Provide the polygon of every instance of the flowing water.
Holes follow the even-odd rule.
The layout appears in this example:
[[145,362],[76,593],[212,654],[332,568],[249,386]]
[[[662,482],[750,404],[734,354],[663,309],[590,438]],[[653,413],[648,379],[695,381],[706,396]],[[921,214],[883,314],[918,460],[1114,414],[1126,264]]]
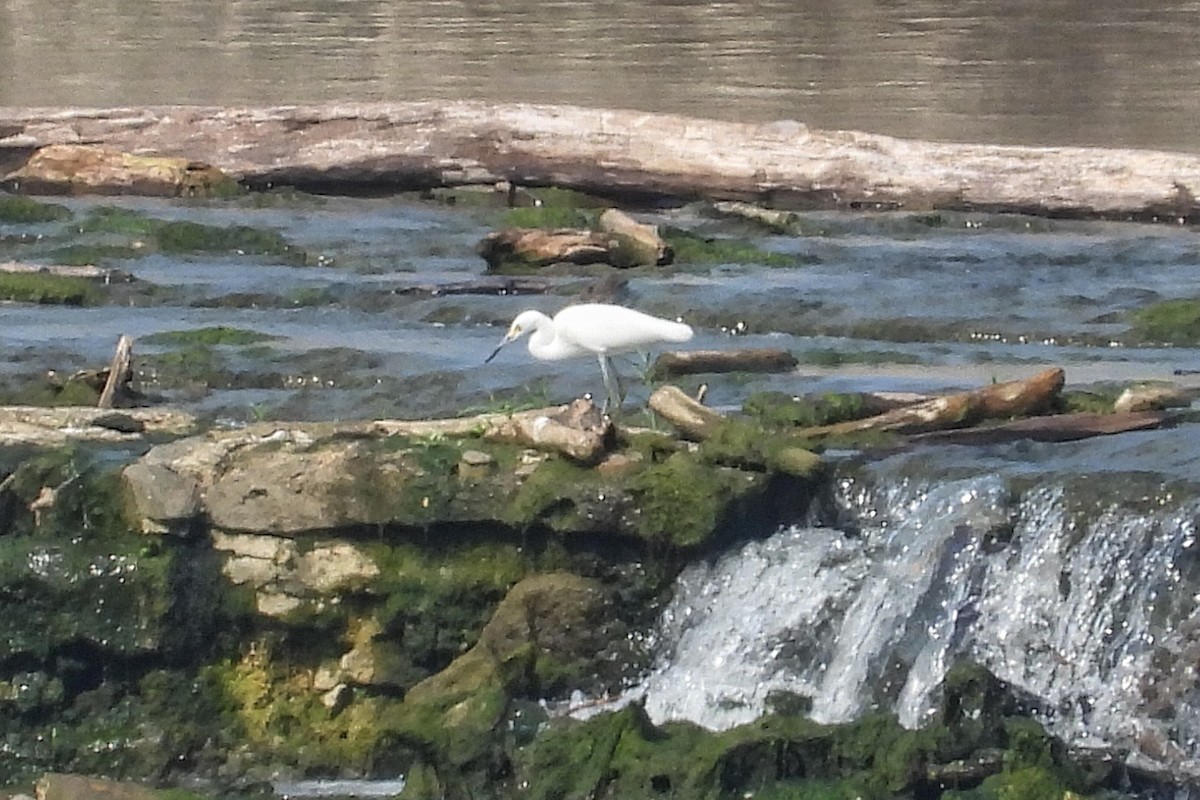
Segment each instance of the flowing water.
[[[654,720],[687,719],[719,730],[761,715],[775,693],[786,692],[810,699],[812,719],[843,723],[870,709],[890,709],[907,727],[919,727],[936,706],[939,687],[948,668],[964,658],[980,664],[1028,695],[1041,720],[1067,741],[1083,747],[1110,747],[1130,752],[1130,763],[1200,780],[1200,717],[1197,713],[1196,627],[1200,619],[1200,554],[1195,431],[1139,434],[1067,445],[1006,445],[968,454],[961,448],[931,448],[866,465],[842,464],[836,507],[826,525],[794,527],[685,572],[657,631],[660,665],[635,691]],[[1171,455],[1144,458],[1166,437],[1183,437],[1187,442]]]
[[1193,33],[1200,8],[1198,0],[1053,0],[851,0],[834,4],[762,0],[740,2],[593,0],[150,0],[0,0],[0,105],[255,104],[356,100],[474,99],[637,108],[743,120],[797,119],[815,127],[853,129],[918,138],[1035,144],[1087,144],[1199,151],[1200,41]]

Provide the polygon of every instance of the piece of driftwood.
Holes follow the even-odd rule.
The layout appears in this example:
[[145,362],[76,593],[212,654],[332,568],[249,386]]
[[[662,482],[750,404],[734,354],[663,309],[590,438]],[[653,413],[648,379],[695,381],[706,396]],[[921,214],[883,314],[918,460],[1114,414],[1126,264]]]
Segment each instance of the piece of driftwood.
[[653,364],[652,375],[656,378],[667,378],[691,374],[742,372],[774,373],[791,371],[799,362],[786,350],[771,348],[741,348],[729,350],[709,350],[671,351],[660,354]]
[[486,262],[489,270],[496,271],[509,264],[538,267],[558,263],[587,264],[608,263],[611,257],[612,239],[608,235],[598,232],[570,229],[512,228],[489,233],[477,246],[477,252]]
[[1,406],[0,411],[0,445],[33,444],[43,446],[56,446],[69,441],[124,441],[137,439],[146,433],[185,434],[195,428],[195,418],[187,413],[162,409],[129,409],[118,412],[97,408],[78,406],[63,407]]
[[365,423],[364,433],[391,435],[426,436],[434,435],[451,436],[476,435],[491,441],[513,442],[544,451],[560,453],[582,463],[592,464],[600,460],[612,441],[612,422],[599,411],[590,400],[578,398],[569,405],[504,414],[486,414],[463,418],[409,421],[397,420],[378,420]]
[[600,231],[611,234],[620,240],[620,262],[613,265],[619,267],[648,266],[657,266],[670,264],[674,257],[674,250],[660,235],[656,226],[640,223],[627,214],[617,209],[610,208],[602,213],[597,222],[597,226]]
[[738,201],[719,201],[711,204],[712,210],[721,216],[732,217],[749,221],[778,233],[792,233],[799,220],[797,213],[772,209],[750,203]]
[[208,195],[225,186],[231,186],[235,183],[217,168],[182,157],[135,154],[93,145],[71,144],[56,144],[39,149],[22,166],[5,176],[5,182],[14,189],[30,193],[77,194],[135,194],[161,196]]
[[1194,392],[1178,386],[1167,385],[1143,384],[1126,388],[1114,402],[1113,410],[1117,412],[1145,411],[1189,407],[1193,399]]
[[83,278],[105,283],[128,282],[135,280],[130,273],[116,269],[111,269],[90,265],[51,265],[33,264],[11,261],[0,263],[0,273],[11,274],[44,274],[65,277]]
[[[414,189],[512,181],[525,185],[556,185],[614,197],[672,197],[751,201],[779,208],[838,208],[973,209],[1061,216],[1194,220],[1200,213],[1200,155],[1112,148],[1003,146],[916,141],[859,132],[817,130],[792,120],[767,123],[728,122],[649,112],[541,105],[430,101],[426,102],[237,108],[210,107],[0,108],[0,163],[18,171],[42,146],[92,144],[127,153],[152,153],[208,164],[252,186],[288,185],[321,190]],[[96,183],[97,190],[139,189],[112,181]]]
[[1061,367],[1044,370],[1029,379],[990,385],[977,390],[938,397],[862,419],[796,430],[796,435],[806,438],[817,438],[873,431],[912,434],[941,429],[967,427],[986,419],[1007,418],[1034,414],[1050,409],[1064,384],[1065,374]]
[[651,395],[648,402],[650,408],[675,426],[685,438],[700,441],[710,438],[728,421],[724,415],[687,396],[681,389],[672,385],[664,385],[655,390]]
[[947,443],[970,445],[996,444],[1020,440],[1029,440],[1045,442],[1062,442],[1160,427],[1172,417],[1167,411],[1139,411],[1107,414],[1088,412],[1039,416],[1002,423],[974,427],[935,431],[911,436],[909,442]]
[[128,335],[121,335],[118,339],[113,358],[109,365],[107,378],[97,404],[98,408],[109,409],[113,407],[115,402],[124,394],[126,387],[132,376],[131,367],[131,358],[133,341]]

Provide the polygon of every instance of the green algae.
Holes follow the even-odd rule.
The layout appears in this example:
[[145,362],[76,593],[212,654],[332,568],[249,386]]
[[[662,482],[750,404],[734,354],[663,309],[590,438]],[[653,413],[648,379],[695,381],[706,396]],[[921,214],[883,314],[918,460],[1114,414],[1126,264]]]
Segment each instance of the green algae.
[[1191,298],[1170,300],[1143,307],[1130,313],[1131,328],[1130,335],[1138,342],[1183,345],[1192,345],[1200,342],[1200,299]]
[[177,346],[181,345],[210,347],[217,346],[243,346],[276,340],[280,337],[251,330],[222,326],[212,326],[199,328],[162,332],[142,337],[139,341],[144,344]]
[[745,239],[708,237],[679,228],[667,226],[661,229],[660,234],[673,250],[676,264],[696,264],[701,265],[724,264],[753,264],[776,267],[795,266],[796,258],[788,255],[766,251]]
[[93,282],[85,278],[37,272],[38,273],[8,273],[0,274],[0,300],[16,302],[52,305],[72,305],[77,306],[94,304],[98,299],[98,293]]
[[75,243],[52,250],[46,254],[46,259],[52,263],[70,266],[83,266],[100,265],[108,262],[129,260],[143,257],[149,253],[145,248],[122,244],[88,243]]
[[279,232],[242,225],[222,226],[200,223],[188,220],[168,220],[152,217],[137,211],[118,207],[99,207],[91,211],[78,225],[79,233],[115,235],[138,240],[149,249],[173,255],[182,255],[194,253],[225,253],[270,257],[283,263],[301,265],[306,264],[307,256],[303,251],[293,246]]
[[534,566],[531,556],[516,545],[497,542],[468,542],[455,547],[420,546],[410,543],[367,543],[364,548],[380,570],[380,576],[373,584],[373,590],[381,599],[376,615],[385,635],[394,636],[400,643],[404,656],[412,665],[413,684],[443,669],[466,649],[474,645],[483,627],[510,587],[531,571]]
[[54,222],[71,219],[74,215],[68,208],[60,204],[46,203],[22,196],[16,195],[0,195],[0,224],[32,224]]
[[860,418],[866,414],[865,404],[862,395],[853,393],[829,393],[812,396],[797,396],[782,392],[757,392],[747,397],[743,404],[743,412],[752,419],[769,428],[808,427],[827,425]]
[[725,509],[736,493],[735,483],[750,480],[750,476],[720,467],[705,466],[695,458],[683,453],[678,453],[641,471],[630,480],[629,489],[638,513],[637,529],[650,542],[665,544],[672,548],[684,549],[700,546],[718,532]]
[[518,228],[575,229],[589,230],[595,225],[596,215],[572,206],[558,205],[541,205],[543,206],[513,208],[506,211],[500,221],[504,227]]

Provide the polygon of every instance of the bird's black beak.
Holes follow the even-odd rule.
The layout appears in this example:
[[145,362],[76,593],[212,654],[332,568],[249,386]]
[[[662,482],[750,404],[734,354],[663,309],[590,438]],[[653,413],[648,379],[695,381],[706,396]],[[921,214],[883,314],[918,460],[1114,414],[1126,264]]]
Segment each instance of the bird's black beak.
[[485,359],[484,364],[490,363],[496,356],[508,341],[507,338],[500,343],[492,353]]

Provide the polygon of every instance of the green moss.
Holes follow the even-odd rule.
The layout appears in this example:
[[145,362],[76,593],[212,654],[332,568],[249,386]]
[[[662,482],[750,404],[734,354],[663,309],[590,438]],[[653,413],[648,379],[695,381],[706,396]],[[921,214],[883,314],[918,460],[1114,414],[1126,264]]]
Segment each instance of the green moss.
[[[221,252],[236,252],[240,254],[281,256],[290,258],[298,254],[279,233],[240,225],[226,227],[209,225],[188,221],[159,222],[154,232],[158,247],[165,253]],[[304,254],[299,254],[302,262]]]
[[1200,343],[1200,298],[1170,300],[1151,305],[1132,312],[1130,318],[1132,325],[1131,334],[1137,341],[1182,345]]
[[46,254],[46,259],[52,263],[71,266],[86,266],[102,264],[109,261],[135,259],[146,255],[147,251],[143,248],[120,244],[93,244],[77,243],[53,250]]
[[42,273],[0,273],[0,300],[41,304],[70,305],[87,305],[97,301],[98,293],[93,283],[83,278]]
[[744,413],[770,428],[808,427],[827,425],[860,418],[866,414],[863,396],[853,393],[840,394],[832,393],[815,396],[796,396],[781,392],[759,392],[748,396],[743,405]]
[[704,237],[682,229],[671,227],[663,227],[660,233],[674,251],[676,264],[755,264],[767,266],[794,266],[795,260],[792,256],[766,251],[743,239],[717,238]]
[[139,340],[144,344],[159,345],[211,346],[244,346],[278,339],[279,337],[255,331],[223,326],[214,326],[192,329],[161,332],[143,337]]
[[72,218],[72,212],[63,205],[40,202],[27,197],[15,195],[0,195],[0,223],[16,223],[31,224],[61,221]]
[[101,207],[93,210],[79,225],[79,232],[116,235],[142,240],[153,249],[169,254],[206,253],[234,253],[242,255],[268,256],[290,264],[303,265],[306,261],[306,253],[294,247],[278,232],[241,225],[219,226],[184,220],[167,220],[151,217],[137,211],[116,207]]
[[508,209],[504,214],[500,224],[504,227],[515,228],[536,228],[559,229],[564,228],[589,230],[596,220],[593,215],[574,207],[553,205],[534,206]]
[[923,359],[917,355],[894,350],[884,351],[847,350],[831,348],[817,348],[803,351],[797,354],[798,362],[829,368],[857,364],[916,364],[923,363]]
[[152,234],[162,222],[138,211],[112,206],[101,206],[91,210],[77,227],[81,233],[103,233],[142,237]]
[[993,797],[997,800],[1063,800],[1069,788],[1052,770],[1040,767],[1024,767],[1012,770],[1007,770],[998,775],[988,777],[983,783],[981,790],[983,796]]
[[1060,403],[1063,411],[1070,413],[1086,412],[1091,413],[1113,413],[1114,404],[1120,392],[1116,390],[1103,391],[1095,390],[1074,390],[1062,392]]
[[540,463],[532,473],[526,477],[502,514],[503,518],[515,525],[525,527],[538,523],[545,524],[558,529],[574,526],[579,517],[572,498],[582,492],[592,490],[599,491],[599,476],[595,471],[561,458],[548,458]]
[[408,543],[373,543],[365,545],[366,551],[379,568],[381,575],[373,582],[373,590],[382,600],[376,615],[386,634],[398,637],[404,657],[413,665],[412,683],[417,682],[441,670],[477,641],[480,632],[508,590],[533,568],[529,556],[516,545],[498,542],[461,543],[454,547],[420,546]]
[[360,698],[335,714],[321,702],[320,694],[311,689],[311,679],[307,673],[294,671],[285,659],[276,660],[271,645],[263,638],[250,644],[240,657],[215,663],[202,669],[203,678],[212,684],[223,699],[223,718],[235,728],[235,739],[251,746],[256,752],[284,759],[305,770],[332,772],[367,770],[384,733],[377,721],[396,701],[374,697]]
[[529,798],[616,797],[636,799],[661,797],[720,798],[749,795],[782,798],[859,798],[871,800],[908,796],[918,780],[927,756],[936,749],[936,735],[903,730],[893,719],[874,716],[846,726],[825,727],[799,717],[767,717],[755,723],[716,734],[688,725],[653,726],[639,707],[631,705],[622,711],[596,717],[585,723],[559,727],[540,737],[518,758],[519,777],[529,782]]
[[674,547],[687,548],[698,546],[711,538],[717,530],[721,515],[734,493],[728,480],[730,476],[719,467],[705,466],[694,457],[683,453],[676,453],[660,463],[649,466],[631,479],[630,490],[636,507],[640,511],[637,526],[648,541],[666,543]]

